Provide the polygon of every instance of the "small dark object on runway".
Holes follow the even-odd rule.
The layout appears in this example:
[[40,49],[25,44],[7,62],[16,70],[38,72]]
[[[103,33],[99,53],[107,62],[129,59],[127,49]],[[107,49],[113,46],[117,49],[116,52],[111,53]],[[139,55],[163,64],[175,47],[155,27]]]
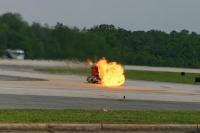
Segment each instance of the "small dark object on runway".
[[181,72],[181,75],[184,76],[185,76],[185,72]]
[[195,82],[200,82],[200,77],[195,77]]

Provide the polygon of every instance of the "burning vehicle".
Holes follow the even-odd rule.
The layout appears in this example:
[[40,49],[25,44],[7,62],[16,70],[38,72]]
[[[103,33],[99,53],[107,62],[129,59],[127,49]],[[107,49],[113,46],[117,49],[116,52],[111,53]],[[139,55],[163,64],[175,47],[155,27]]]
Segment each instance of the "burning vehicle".
[[113,87],[119,86],[123,84],[124,84],[125,81],[124,70],[121,64],[114,62],[109,62],[104,58],[103,58],[100,60],[95,64],[93,64],[89,59],[88,62],[91,66],[91,76],[90,74],[87,78],[87,82],[90,83],[100,84],[104,86]]
[[99,66],[93,65],[91,68],[91,76],[90,74],[87,78],[87,82],[90,83],[100,84],[101,80],[99,76],[98,67]]

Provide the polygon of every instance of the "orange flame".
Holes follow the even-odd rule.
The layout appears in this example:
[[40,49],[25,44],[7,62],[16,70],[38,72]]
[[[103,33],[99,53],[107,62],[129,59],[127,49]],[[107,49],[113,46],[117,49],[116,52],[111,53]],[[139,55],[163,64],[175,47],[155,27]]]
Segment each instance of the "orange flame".
[[125,80],[124,71],[123,67],[119,64],[115,62],[107,62],[107,61],[104,57],[103,59],[99,60],[97,64],[96,64],[98,67],[99,75],[101,79],[101,84],[104,86],[109,86],[107,87],[115,86],[113,87],[119,86],[123,84],[124,84]]
[[87,60],[87,61],[90,65],[94,65],[93,64],[91,60]]

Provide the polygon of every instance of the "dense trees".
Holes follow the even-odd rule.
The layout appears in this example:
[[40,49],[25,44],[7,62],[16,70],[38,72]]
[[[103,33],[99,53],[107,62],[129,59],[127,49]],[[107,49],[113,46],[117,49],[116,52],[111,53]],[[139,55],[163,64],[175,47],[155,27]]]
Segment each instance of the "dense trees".
[[80,29],[76,26],[71,28],[58,22],[55,26],[49,27],[47,24],[43,26],[39,23],[35,22],[30,25],[26,22],[20,14],[14,13],[5,13],[0,16],[0,50],[1,54],[6,48],[15,49],[23,49],[25,52],[25,59],[68,59],[75,58],[81,60],[94,59],[94,57],[100,58],[104,56],[109,60],[113,61],[114,60],[126,64],[160,66],[186,67],[195,68],[200,68],[200,35],[194,32],[190,32],[184,29],[179,32],[173,30],[169,34],[159,30],[141,31],[132,31],[121,28],[117,28],[113,25],[108,25],[104,24],[92,27],[91,29],[85,29],[87,28]]
[[67,26],[63,25],[62,23],[58,23],[53,27],[49,27],[47,24],[43,26],[39,23],[35,22],[30,25],[25,21],[23,19],[21,15],[16,13],[6,13],[0,16],[0,52],[2,53],[6,48],[15,49],[23,49],[25,52],[25,58],[28,59],[69,59],[74,58],[84,60],[91,58],[92,60],[96,56],[100,58],[104,56],[110,56],[111,58],[110,53],[114,52],[106,43],[105,39],[101,36],[93,32],[88,32],[86,29],[80,30],[76,27],[71,29]]
[[[101,26],[96,26],[88,30],[97,33],[105,38],[107,43],[113,48],[117,48],[120,49],[120,56],[124,62],[124,63],[129,64],[141,65],[160,66],[186,67],[196,68],[200,68],[200,51],[199,53],[200,45],[200,35],[194,32],[190,33],[186,29],[179,31],[181,32],[172,31],[168,34],[162,31],[154,30],[146,31],[148,32],[142,31],[133,31],[133,32],[125,30],[121,28],[116,29],[113,25],[99,25]],[[115,41],[114,46],[112,41]]]

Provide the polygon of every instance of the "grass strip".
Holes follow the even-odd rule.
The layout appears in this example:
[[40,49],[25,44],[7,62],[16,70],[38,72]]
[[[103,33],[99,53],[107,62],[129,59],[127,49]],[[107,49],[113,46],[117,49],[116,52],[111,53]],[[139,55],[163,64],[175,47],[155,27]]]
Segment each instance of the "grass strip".
[[168,82],[181,83],[193,84],[195,80],[195,77],[200,77],[200,74],[198,73],[185,73],[185,74],[183,77],[180,72],[168,72],[152,71],[147,71],[131,70],[126,70],[125,73],[126,78],[131,79],[143,80],[156,81]]
[[[185,74],[183,77],[180,72],[166,72],[154,71],[150,71],[132,70],[127,70],[124,72],[126,79],[147,80],[148,81],[158,81],[167,82],[182,83],[193,84],[195,80],[195,77],[200,77],[200,74],[194,73],[185,73]],[[76,74],[87,75],[91,73],[91,70],[89,69],[84,68],[80,69],[57,69],[47,68],[44,68],[40,69],[34,69],[37,71],[49,73],[57,73],[62,74],[67,73]]]
[[54,110],[34,109],[0,109],[0,123],[100,123],[131,124],[167,124],[199,124],[200,122],[200,111],[138,111],[126,111],[118,110],[120,111],[109,110],[106,112],[104,112],[100,110],[83,110],[79,109],[59,110]]

